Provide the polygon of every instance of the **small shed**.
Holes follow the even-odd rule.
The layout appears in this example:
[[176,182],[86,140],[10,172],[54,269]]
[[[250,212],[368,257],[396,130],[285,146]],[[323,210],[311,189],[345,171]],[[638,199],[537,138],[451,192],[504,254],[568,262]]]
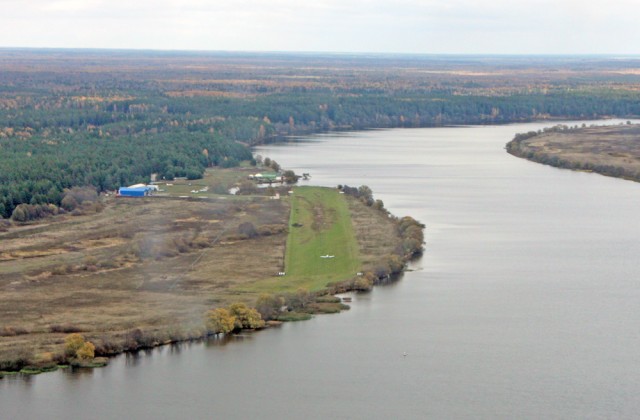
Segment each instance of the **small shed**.
[[249,175],[249,179],[255,180],[259,183],[268,183],[270,184],[276,182],[282,182],[282,177],[280,176],[276,173],[259,173],[257,174]]

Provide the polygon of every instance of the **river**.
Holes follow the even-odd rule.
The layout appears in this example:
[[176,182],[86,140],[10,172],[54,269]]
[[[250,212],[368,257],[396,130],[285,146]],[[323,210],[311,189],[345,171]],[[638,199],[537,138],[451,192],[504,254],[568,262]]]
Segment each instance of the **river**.
[[107,368],[74,372],[62,371],[30,377],[6,377],[0,381],[0,419],[80,418],[117,419],[192,418],[333,418],[338,419],[441,418],[632,418],[640,414],[640,258],[640,183],[548,167],[510,156],[503,149],[515,133],[545,127],[547,122],[515,125],[383,130],[312,136],[293,143],[260,147],[258,152],[297,172],[310,172],[312,185],[367,184],[395,215],[411,215],[426,224],[426,252],[397,283],[355,296],[351,310],[248,335],[223,343],[216,341],[167,347],[136,355],[119,355]]

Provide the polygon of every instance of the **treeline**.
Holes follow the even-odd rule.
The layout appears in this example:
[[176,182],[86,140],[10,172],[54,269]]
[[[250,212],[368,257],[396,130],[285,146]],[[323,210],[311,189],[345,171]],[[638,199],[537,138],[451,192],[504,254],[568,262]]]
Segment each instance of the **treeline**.
[[187,98],[161,95],[156,92],[147,92],[135,99],[94,101],[89,100],[66,106],[62,99],[42,98],[43,103],[31,101],[14,106],[5,112],[0,108],[0,127],[8,127],[11,131],[0,131],[0,137],[24,137],[37,133],[54,134],[58,132],[100,130],[103,136],[117,136],[151,131],[160,133],[180,126],[188,131],[213,131],[228,139],[256,144],[275,136],[338,128],[411,127],[458,124],[508,123],[544,118],[596,118],[604,116],[616,116],[620,117],[640,115],[640,93],[625,91],[600,91],[515,94],[502,96],[462,95],[446,92],[432,92],[428,94],[371,92],[355,89],[348,93],[317,91],[294,91],[247,98],[197,96]]
[[[229,111],[233,116],[246,115],[266,116],[276,134],[294,134],[300,131],[327,130],[336,128],[413,127],[454,124],[475,124],[529,121],[540,118],[595,118],[605,116],[623,116],[640,115],[640,95],[636,93],[612,92],[595,95],[588,93],[561,93],[497,96],[482,96],[446,94],[417,95],[413,93],[398,94],[370,93],[355,90],[349,95],[308,92],[304,94],[271,95],[248,101],[229,100]],[[194,106],[193,112],[199,112]]]

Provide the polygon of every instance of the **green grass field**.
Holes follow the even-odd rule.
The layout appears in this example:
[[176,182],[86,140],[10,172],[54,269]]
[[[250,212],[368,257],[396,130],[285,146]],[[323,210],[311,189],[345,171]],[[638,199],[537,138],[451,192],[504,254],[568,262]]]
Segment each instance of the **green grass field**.
[[285,260],[285,275],[254,283],[251,287],[252,291],[278,292],[293,291],[302,288],[312,291],[323,289],[329,283],[344,280],[354,276],[361,268],[357,242],[351,221],[351,217],[346,200],[336,189],[319,187],[296,187],[291,198],[291,210]]

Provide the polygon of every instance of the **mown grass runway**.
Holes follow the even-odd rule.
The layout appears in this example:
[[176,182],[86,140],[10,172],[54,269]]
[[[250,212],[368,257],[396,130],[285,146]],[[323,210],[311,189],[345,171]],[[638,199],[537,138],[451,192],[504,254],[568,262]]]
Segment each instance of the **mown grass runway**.
[[320,187],[297,187],[291,198],[291,210],[285,260],[285,275],[255,283],[252,289],[268,292],[276,292],[293,291],[302,288],[312,291],[325,288],[328,283],[344,280],[354,276],[360,270],[361,264],[358,251],[358,245],[351,221],[351,217],[346,199],[335,189]]

